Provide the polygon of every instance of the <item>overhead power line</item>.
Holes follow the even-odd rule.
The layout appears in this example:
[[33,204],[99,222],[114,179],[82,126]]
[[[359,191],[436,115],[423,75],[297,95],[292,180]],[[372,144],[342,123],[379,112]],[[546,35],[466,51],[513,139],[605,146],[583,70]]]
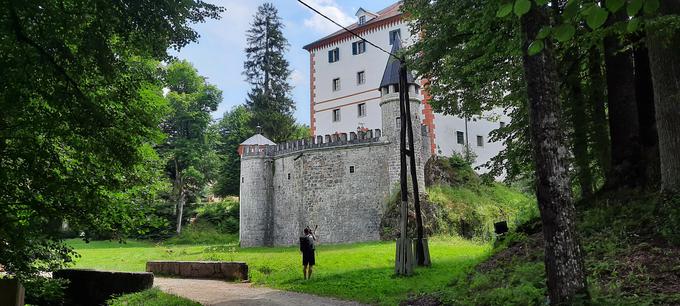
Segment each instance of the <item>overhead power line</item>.
[[347,32],[350,33],[363,41],[367,42],[367,43],[385,53],[393,56],[401,61],[402,59],[398,56],[388,51],[368,40],[361,36],[355,32],[340,24],[329,17],[325,15],[301,0],[296,0],[300,3],[316,13],[317,14],[321,16],[330,21]]

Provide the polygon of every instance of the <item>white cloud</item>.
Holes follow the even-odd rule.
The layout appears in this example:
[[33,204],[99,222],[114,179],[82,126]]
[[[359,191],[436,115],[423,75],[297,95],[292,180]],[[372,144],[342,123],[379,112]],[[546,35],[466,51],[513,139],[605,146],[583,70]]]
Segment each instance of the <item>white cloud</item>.
[[291,72],[289,79],[292,86],[296,87],[299,85],[304,85],[304,83],[307,78],[307,76],[299,70],[296,69]]
[[[342,25],[345,26],[349,25],[356,21],[354,17],[349,15],[342,11],[337,3],[333,0],[309,0],[305,2],[320,12]],[[323,17],[310,10],[311,17],[304,20],[304,25],[321,34],[329,34],[340,29],[339,27]]]

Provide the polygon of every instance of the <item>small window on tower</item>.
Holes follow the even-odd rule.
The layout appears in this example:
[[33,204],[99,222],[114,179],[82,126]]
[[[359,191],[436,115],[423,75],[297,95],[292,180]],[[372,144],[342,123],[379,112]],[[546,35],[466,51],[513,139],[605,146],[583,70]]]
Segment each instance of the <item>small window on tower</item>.
[[484,145],[484,141],[483,136],[479,135],[477,135],[477,146],[479,147],[483,147]]
[[401,128],[401,122],[400,117],[396,117],[396,129],[398,132]]
[[464,133],[462,131],[458,131],[456,132],[457,142],[459,144],[464,144]]
[[244,177],[242,177],[241,181],[243,184],[244,180]]
[[292,179],[291,178],[291,173],[288,173],[287,176],[288,180]]
[[500,124],[500,128],[505,128],[506,124],[506,123],[501,121]]
[[356,172],[355,171],[355,166],[350,166],[349,168],[349,172],[352,173]]

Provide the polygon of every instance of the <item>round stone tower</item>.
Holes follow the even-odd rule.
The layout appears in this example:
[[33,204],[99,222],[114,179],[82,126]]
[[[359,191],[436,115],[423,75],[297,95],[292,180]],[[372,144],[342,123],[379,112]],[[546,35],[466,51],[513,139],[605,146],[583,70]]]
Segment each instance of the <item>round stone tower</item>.
[[272,231],[273,227],[272,212],[273,175],[272,160],[267,154],[269,145],[276,145],[259,133],[240,144],[238,152],[241,156],[240,201],[240,243],[242,247],[265,246],[272,244],[273,235]]
[[[400,119],[399,80],[399,72],[401,68],[401,62],[393,56],[390,56],[387,63],[379,89],[381,92],[381,100],[380,104],[382,119],[382,135],[383,139],[390,142],[388,152],[389,174],[390,186],[394,186],[398,185],[400,178],[400,133],[401,123]],[[407,87],[409,95],[410,115],[412,124],[414,149],[415,151],[416,167],[420,192],[424,192],[424,163],[421,126],[421,99],[419,87],[411,73],[407,71]],[[399,39],[396,39],[393,45],[392,52],[394,54],[401,48]]]

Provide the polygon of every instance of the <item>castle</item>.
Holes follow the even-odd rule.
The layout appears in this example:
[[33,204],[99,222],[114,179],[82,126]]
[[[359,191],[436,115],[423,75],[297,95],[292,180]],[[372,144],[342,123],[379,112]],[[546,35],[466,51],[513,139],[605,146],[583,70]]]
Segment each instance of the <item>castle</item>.
[[[398,73],[401,63],[390,56],[379,87],[382,124],[380,129],[363,129],[277,144],[258,134],[243,142],[239,148],[241,157],[240,208],[240,242],[243,247],[285,245],[296,244],[305,226],[318,226],[316,234],[323,243],[337,243],[379,240],[380,224],[389,197],[398,190],[400,168],[399,151],[399,133],[400,125]],[[416,154],[419,189],[424,190],[424,165],[431,155],[431,147],[426,126],[421,125],[420,105],[422,98],[419,88],[413,77],[408,75],[409,100],[412,120],[414,125],[414,148],[420,148]],[[392,47],[393,53],[401,47],[397,40]]]

